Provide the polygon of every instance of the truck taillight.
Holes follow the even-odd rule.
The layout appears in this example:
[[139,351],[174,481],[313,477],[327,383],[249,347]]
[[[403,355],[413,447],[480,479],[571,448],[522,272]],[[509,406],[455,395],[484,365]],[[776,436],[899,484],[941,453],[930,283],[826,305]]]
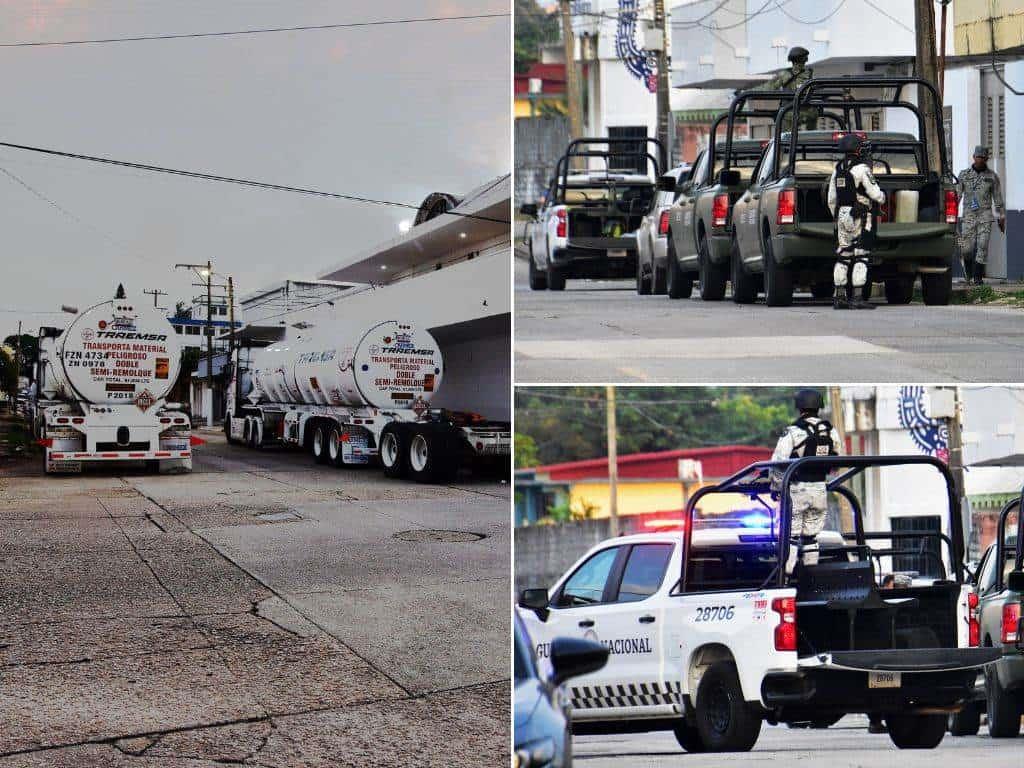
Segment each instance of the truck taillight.
[[795,597],[773,598],[771,605],[773,611],[779,614],[779,622],[774,631],[774,643],[776,651],[797,651],[796,601]]
[[72,424],[83,424],[85,420],[83,417],[74,417],[71,421]]
[[792,189],[780,191],[778,202],[777,213],[777,224],[793,224],[795,221],[796,207],[796,191]]
[[976,593],[972,592],[968,594],[968,615],[969,637],[969,646],[977,648],[980,644],[980,623],[978,617],[978,609],[979,599]]
[[1008,603],[1003,606],[1002,615],[1002,642],[1008,644],[1015,643],[1017,639],[1021,612],[1021,603]]
[[192,434],[189,439],[190,445],[194,447],[197,446],[204,445],[205,441],[199,437]]
[[729,196],[726,194],[720,194],[715,196],[712,207],[712,225],[716,227],[724,227],[727,223],[729,204]]
[[659,235],[667,235],[669,231],[669,210],[665,209],[660,214],[658,231]]
[[53,444],[53,438],[45,438],[37,440],[37,444],[42,447],[47,448],[52,448]]
[[945,218],[947,224],[955,224],[957,220],[958,204],[957,196],[955,190],[945,190]]
[[565,209],[560,209],[556,211],[557,224],[556,225],[556,236],[562,238],[567,237],[567,213]]
[[171,424],[172,422],[173,421],[169,418],[165,417],[159,420],[161,424]]
[[852,133],[862,139],[862,140],[867,139],[867,133],[863,131],[833,131],[832,138],[833,142],[838,143],[839,140],[845,136]]

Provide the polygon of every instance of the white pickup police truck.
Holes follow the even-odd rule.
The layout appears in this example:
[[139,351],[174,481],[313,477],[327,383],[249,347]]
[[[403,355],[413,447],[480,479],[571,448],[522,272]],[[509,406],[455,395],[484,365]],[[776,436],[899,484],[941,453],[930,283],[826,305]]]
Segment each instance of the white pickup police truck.
[[[959,506],[947,467],[933,457],[860,457],[810,457],[786,462],[754,464],[720,484],[699,489],[689,501],[680,531],[625,536],[600,543],[581,558],[550,590],[524,589],[518,605],[542,664],[552,637],[581,636],[602,642],[611,652],[605,668],[571,682],[573,731],[577,734],[672,730],[686,751],[747,751],[755,745],[763,722],[828,727],[850,712],[884,716],[891,739],[899,748],[933,748],[943,740],[948,713],[958,711],[971,695],[977,673],[1000,656],[999,649],[978,647],[977,599],[963,579],[963,535]],[[867,533],[860,501],[846,483],[870,468],[902,464],[933,465],[946,481],[949,504],[948,532],[917,533],[908,550],[901,533]],[[790,578],[778,566],[786,561],[789,544],[789,484],[808,465],[846,470],[829,482],[831,492],[851,509],[853,532],[822,532],[817,566],[799,566]],[[929,553],[933,559],[908,587],[882,590],[883,570],[908,552]],[[769,471],[783,472],[782,493],[772,494]],[[867,543],[887,539],[886,548]]]

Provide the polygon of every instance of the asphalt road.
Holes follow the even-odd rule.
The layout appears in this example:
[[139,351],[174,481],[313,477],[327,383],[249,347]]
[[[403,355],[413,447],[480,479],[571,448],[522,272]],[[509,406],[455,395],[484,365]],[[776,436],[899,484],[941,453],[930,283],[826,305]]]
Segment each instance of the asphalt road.
[[898,750],[886,735],[871,735],[866,732],[867,720],[862,716],[850,716],[826,731],[765,726],[754,749],[750,753],[710,754],[688,754],[683,752],[672,735],[662,733],[575,737],[574,742],[575,766],[586,768],[652,768],[660,767],[717,768],[724,766],[790,766],[795,764],[826,765],[831,768],[931,768],[938,766],[977,766],[985,768],[1024,768],[1024,746],[1021,739],[990,739],[983,725],[979,735],[974,737],[946,737],[936,750]]
[[515,259],[515,379],[517,384],[607,382],[698,383],[789,383],[802,381],[861,382],[1019,382],[1024,379],[1024,310],[1002,307],[969,306],[927,307],[921,304],[888,307],[883,300],[875,311],[836,312],[829,303],[802,296],[789,308],[770,308],[763,304],[737,305],[730,300],[704,303],[699,298],[671,300],[664,296],[637,297],[632,281],[569,281],[565,292],[531,291],[527,284],[527,262]]
[[423,486],[384,478],[378,469],[344,470],[319,467],[306,455],[280,450],[251,451],[227,445],[220,435],[205,435],[191,475],[158,476],[137,472],[93,472],[80,476],[42,478],[36,462],[0,466],[0,766],[211,766],[229,764],[265,766],[490,766],[509,743],[509,612],[497,609],[509,596],[509,489],[500,480],[462,478],[452,486]]

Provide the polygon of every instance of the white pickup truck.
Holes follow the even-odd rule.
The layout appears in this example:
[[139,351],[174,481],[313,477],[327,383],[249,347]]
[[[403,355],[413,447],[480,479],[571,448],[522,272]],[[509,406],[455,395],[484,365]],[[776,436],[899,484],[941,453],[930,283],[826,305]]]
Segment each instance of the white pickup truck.
[[[963,579],[963,536],[959,507],[947,467],[931,457],[817,457],[773,464],[758,463],[718,485],[700,489],[690,500],[679,531],[625,536],[600,543],[580,559],[550,590],[524,589],[518,605],[542,664],[552,637],[575,636],[597,640],[610,649],[609,661],[602,670],[574,680],[571,687],[573,729],[576,734],[672,730],[686,751],[747,751],[756,743],[763,722],[828,727],[850,712],[884,716],[891,739],[899,748],[933,748],[942,741],[948,713],[958,711],[971,694],[977,673],[1000,656],[1000,650],[978,647],[977,599]],[[936,557],[935,574],[903,588],[880,591],[884,568],[904,552],[895,533],[888,548],[870,546],[881,534],[865,532],[860,501],[845,483],[870,467],[928,463],[938,469],[950,488],[948,532],[934,535],[948,557]],[[789,482],[809,464],[844,470],[828,487],[851,507],[854,532],[822,532],[820,563],[787,577],[777,564],[786,560],[789,544]],[[772,494],[768,471],[784,472],[781,494]]]

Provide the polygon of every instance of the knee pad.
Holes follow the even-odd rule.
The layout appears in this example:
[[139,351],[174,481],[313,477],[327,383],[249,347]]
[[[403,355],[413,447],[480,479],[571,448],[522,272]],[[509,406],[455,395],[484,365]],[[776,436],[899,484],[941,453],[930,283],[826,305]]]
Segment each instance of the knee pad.
[[867,264],[865,260],[859,259],[853,264],[852,277],[852,282],[855,288],[865,286],[867,274]]
[[834,276],[834,286],[841,287],[845,285],[847,281],[848,271],[848,267],[844,261],[837,261],[834,267],[833,278]]

